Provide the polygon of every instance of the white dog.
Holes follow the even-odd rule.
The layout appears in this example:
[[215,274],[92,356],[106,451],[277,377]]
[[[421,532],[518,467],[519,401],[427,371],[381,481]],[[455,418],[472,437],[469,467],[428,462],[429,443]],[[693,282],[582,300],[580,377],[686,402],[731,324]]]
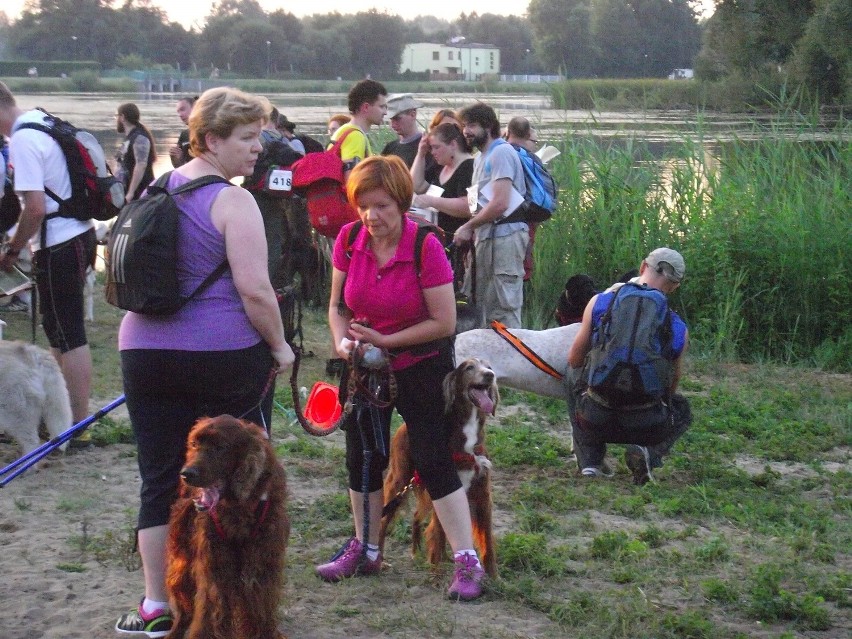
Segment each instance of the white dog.
[[[26,455],[41,444],[38,432],[40,422],[44,422],[50,436],[55,437],[72,426],[73,422],[69,396],[63,375],[54,357],[47,351],[31,344],[15,341],[0,341],[0,430],[16,439]],[[64,451],[66,443],[59,447]]]
[[[492,329],[488,328],[471,330],[457,335],[455,341],[456,362],[475,357],[487,360],[497,377],[498,385],[556,398],[566,399],[566,391],[562,381],[558,380],[539,369]],[[581,325],[577,323],[561,327],[538,331],[526,329],[508,329],[518,338],[558,372],[565,376],[568,368],[567,355]]]

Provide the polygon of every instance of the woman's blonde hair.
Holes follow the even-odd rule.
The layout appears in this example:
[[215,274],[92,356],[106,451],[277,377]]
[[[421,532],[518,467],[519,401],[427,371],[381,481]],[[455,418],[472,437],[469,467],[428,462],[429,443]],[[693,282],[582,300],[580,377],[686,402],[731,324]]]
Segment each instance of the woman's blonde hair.
[[228,138],[236,127],[262,120],[264,124],[268,121],[272,106],[265,97],[253,95],[230,87],[217,87],[205,91],[194,104],[188,122],[190,137],[190,148],[193,155],[197,157],[207,150],[206,135],[211,133],[222,139]]
[[371,156],[356,165],[352,170],[347,181],[347,196],[350,204],[357,209],[359,196],[373,190],[380,189],[390,196],[399,207],[400,211],[404,213],[409,209],[413,196],[413,182],[407,166],[398,156]]

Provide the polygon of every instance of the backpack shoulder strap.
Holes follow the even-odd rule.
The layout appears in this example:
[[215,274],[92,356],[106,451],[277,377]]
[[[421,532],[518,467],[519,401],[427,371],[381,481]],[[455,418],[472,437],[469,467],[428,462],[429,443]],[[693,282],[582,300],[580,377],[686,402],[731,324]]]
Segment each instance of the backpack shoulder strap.
[[[346,257],[351,260],[353,251],[352,248],[360,232],[363,227],[363,223],[358,219],[352,226],[344,239],[344,249]],[[340,316],[346,316],[349,310],[344,300],[344,293],[348,272],[343,274],[343,280],[341,286],[340,296],[337,305],[337,311]]]
[[357,130],[360,131],[357,127],[350,127],[345,129],[341,135],[335,140],[331,149],[328,150],[335,152],[339,157],[341,154],[341,148],[346,138],[352,133]]
[[348,259],[351,259],[352,255],[352,248],[360,232],[363,227],[363,223],[359,220],[357,220],[350,229],[346,237],[344,245],[345,253]]
[[[63,139],[57,130],[55,126],[50,126],[46,124],[38,122],[25,122],[18,126],[16,131],[24,129],[30,129],[39,131],[49,136],[59,145],[67,166],[68,164],[67,147],[63,143]],[[49,188],[45,187],[45,194],[49,197],[61,207],[65,201]],[[60,120],[52,115],[40,107],[37,109],[53,120],[54,125]],[[72,173],[69,166],[69,180],[71,180],[72,192],[72,198],[74,187]],[[58,216],[59,210],[56,213],[48,214],[45,219]]]
[[423,225],[418,225],[415,238],[414,249],[414,259],[417,278],[420,279],[422,271],[422,255],[424,242],[429,234],[434,232],[430,227]]
[[[174,189],[169,192],[172,196],[180,194],[199,188],[219,183],[226,184],[231,184],[230,181],[221,176],[215,175],[205,175],[190,181]],[[154,184],[159,187],[165,189],[172,171],[169,171],[158,179]],[[165,178],[163,184],[159,183]]]

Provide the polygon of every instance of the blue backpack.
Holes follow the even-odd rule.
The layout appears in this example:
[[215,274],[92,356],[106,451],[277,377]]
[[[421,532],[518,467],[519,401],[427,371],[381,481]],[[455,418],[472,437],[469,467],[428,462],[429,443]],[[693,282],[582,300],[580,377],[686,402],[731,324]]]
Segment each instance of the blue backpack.
[[597,326],[593,328],[592,347],[588,355],[583,376],[591,392],[613,406],[643,405],[659,399],[668,393],[671,384],[673,345],[672,315],[665,294],[641,284],[626,283],[615,292]]
[[512,146],[518,154],[523,168],[526,190],[524,197],[524,203],[513,213],[496,223],[520,222],[518,221],[539,223],[549,220],[558,205],[558,188],[553,178],[537,155],[530,153],[524,148],[513,144]]

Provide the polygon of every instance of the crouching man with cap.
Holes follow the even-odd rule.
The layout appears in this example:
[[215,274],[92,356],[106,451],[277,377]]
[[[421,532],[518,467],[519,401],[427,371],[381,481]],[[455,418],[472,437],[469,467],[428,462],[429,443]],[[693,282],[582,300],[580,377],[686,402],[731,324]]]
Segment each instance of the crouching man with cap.
[[688,328],[678,315],[669,308],[667,297],[679,287],[685,273],[685,263],[680,253],[670,248],[657,248],[642,261],[638,277],[625,284],[617,284],[591,299],[585,309],[580,330],[569,351],[568,400],[576,456],[581,474],[588,477],[611,476],[612,472],[604,463],[607,443],[627,444],[624,461],[633,474],[633,483],[641,485],[653,479],[652,470],[662,465],[662,459],[689,426],[692,418],[689,404],[683,396],[675,393],[681,373],[681,364],[688,345]]

